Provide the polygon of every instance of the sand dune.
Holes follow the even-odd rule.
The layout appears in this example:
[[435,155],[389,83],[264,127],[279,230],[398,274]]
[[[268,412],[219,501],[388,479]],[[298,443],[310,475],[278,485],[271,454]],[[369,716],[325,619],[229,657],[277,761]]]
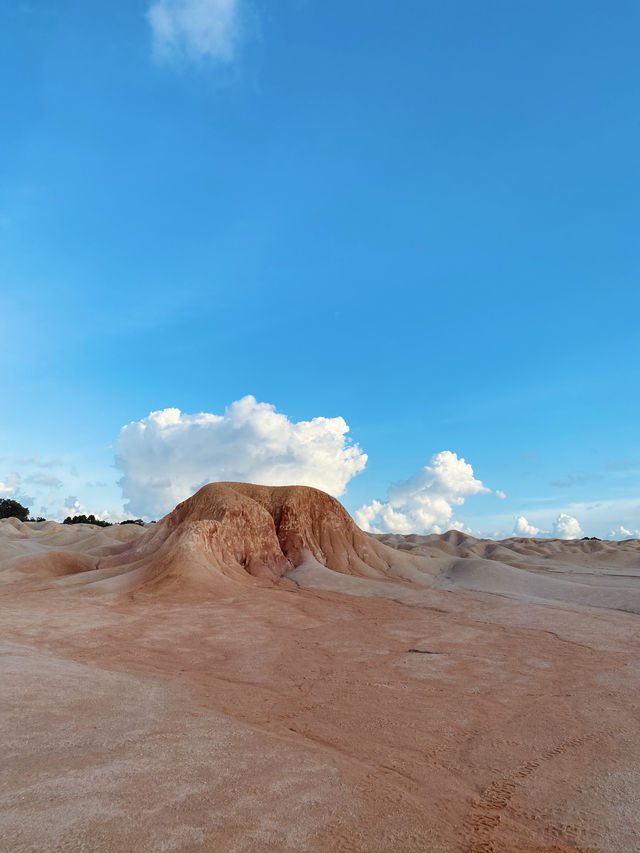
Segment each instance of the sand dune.
[[360,531],[337,501],[314,489],[225,483],[206,486],[156,525],[97,527],[0,521],[0,725],[4,739],[0,769],[0,850],[186,851],[306,851],[526,853],[620,853],[640,849],[640,727],[637,710],[640,687],[639,541],[477,540],[454,530],[441,536],[370,536]]
[[118,545],[125,544],[142,535],[145,529],[137,525],[116,525],[105,528],[87,524],[65,525],[52,521],[24,523],[14,518],[0,520],[0,583],[64,575],[94,569],[102,555],[112,552]]
[[480,540],[457,531],[450,531],[446,534],[428,536],[388,534],[377,536],[378,540],[407,554],[436,561],[438,571],[432,583],[442,589],[466,589],[544,603],[560,603],[617,609],[640,613],[640,540],[632,539],[620,542],[593,540],[526,539],[518,538],[501,541]]

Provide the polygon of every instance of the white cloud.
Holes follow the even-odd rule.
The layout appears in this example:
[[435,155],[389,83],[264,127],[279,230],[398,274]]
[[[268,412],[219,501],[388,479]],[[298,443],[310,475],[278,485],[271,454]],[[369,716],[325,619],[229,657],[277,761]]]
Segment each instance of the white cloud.
[[16,495],[20,487],[21,480],[20,475],[14,472],[10,474],[0,481],[0,497],[11,497]]
[[76,495],[68,495],[65,499],[60,511],[62,516],[65,517],[69,516],[73,517],[77,515],[87,514],[87,510],[85,506],[81,504]]
[[500,499],[502,500],[506,499],[507,495],[504,491],[498,489],[498,490],[495,491],[496,496]]
[[565,539],[574,539],[582,537],[584,534],[577,519],[565,513],[560,513],[554,523],[553,530],[553,534],[554,538]]
[[529,523],[525,516],[517,516],[513,534],[520,537],[535,537],[540,533],[540,529]]
[[383,531],[380,527],[376,527],[375,522],[377,517],[380,516],[384,509],[384,505],[379,501],[374,499],[371,504],[363,506],[355,512],[355,517],[357,522],[361,529],[373,533],[382,533]]
[[452,528],[457,523],[452,521],[453,507],[462,505],[468,496],[489,491],[475,476],[471,466],[451,451],[442,451],[432,456],[431,461],[409,479],[392,484],[387,491],[387,502],[375,501],[362,507],[355,514],[356,520],[361,528],[370,532],[421,533],[436,532]]
[[240,12],[241,0],[156,0],[150,5],[147,16],[152,31],[154,50],[158,56],[170,58],[184,57],[194,59],[206,58],[228,63],[234,59],[240,34]]
[[640,530],[632,531],[628,529],[621,524],[616,528],[609,534],[611,539],[632,538],[636,538],[640,537]]
[[21,491],[22,487],[22,477],[17,471],[4,476],[0,483],[0,498],[4,498],[14,500],[26,507],[30,507],[35,501],[35,497],[27,494]]
[[95,517],[100,520],[106,521],[113,524],[118,524],[126,520],[131,520],[135,518],[131,513],[121,511],[104,509],[100,512],[94,513]]
[[222,415],[203,413],[188,415],[174,408],[153,412],[147,417],[123,427],[118,439],[116,465],[124,474],[120,482],[124,498],[128,501],[127,510],[137,515],[155,517],[163,515],[206,483],[221,480],[242,481],[268,485],[296,484],[313,486],[338,496],[343,494],[349,480],[365,468],[367,457],[357,444],[350,443],[346,436],[349,428],[342,417],[328,418],[321,417],[295,423],[269,403],[259,403],[250,395],[231,404]]
[[[6,467],[0,470],[0,497],[9,497],[28,507],[35,507],[31,514],[45,514],[52,519],[60,520],[69,515],[94,513],[98,517],[108,520],[121,520],[129,516],[123,512],[121,493],[115,481],[112,468],[104,467],[109,458],[101,459],[101,454],[88,461],[89,467],[81,476],[69,460],[47,456],[33,455],[20,457],[12,454],[6,457]],[[89,473],[94,476],[90,479],[86,479]],[[13,468],[12,474],[5,473]]]
[[[65,498],[65,503],[60,510],[61,518],[70,517],[93,514],[96,519],[106,521],[113,524],[117,524],[124,520],[134,518],[130,513],[119,511],[113,511],[105,509],[100,512],[94,511],[92,514],[83,503],[74,495],[70,495]],[[46,512],[47,507],[41,507],[41,511]]]

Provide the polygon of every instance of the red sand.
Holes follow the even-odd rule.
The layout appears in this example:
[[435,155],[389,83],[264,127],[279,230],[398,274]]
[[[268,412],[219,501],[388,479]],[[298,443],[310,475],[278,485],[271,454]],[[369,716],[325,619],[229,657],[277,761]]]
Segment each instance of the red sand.
[[[632,851],[640,849],[639,618],[634,611],[640,573],[640,542],[596,544],[524,540],[485,544],[453,533],[442,537],[395,537],[395,551],[356,529],[345,512],[309,489],[303,494],[225,485],[235,494],[222,496],[218,487],[146,530],[78,528],[0,522],[1,686],[0,850],[273,851]],[[263,534],[261,550],[246,536],[237,548],[237,536],[257,519]],[[487,576],[491,593],[479,588]]]

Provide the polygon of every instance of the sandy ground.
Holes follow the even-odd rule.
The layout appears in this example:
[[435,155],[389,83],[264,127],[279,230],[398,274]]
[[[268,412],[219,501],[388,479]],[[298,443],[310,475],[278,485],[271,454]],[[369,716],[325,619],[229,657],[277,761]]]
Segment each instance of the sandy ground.
[[[91,593],[38,566],[43,553],[76,554],[89,561],[145,531],[128,526],[99,531],[80,525],[78,530],[0,523],[0,731],[0,850],[5,851],[422,851],[640,851],[640,621],[635,612],[640,574],[640,544],[592,546],[513,540],[491,558],[489,544],[455,536],[397,538],[392,544],[425,560],[425,580],[372,580],[337,574],[309,560],[277,585],[238,588],[226,598],[136,598]],[[486,563],[488,591],[480,589]]]

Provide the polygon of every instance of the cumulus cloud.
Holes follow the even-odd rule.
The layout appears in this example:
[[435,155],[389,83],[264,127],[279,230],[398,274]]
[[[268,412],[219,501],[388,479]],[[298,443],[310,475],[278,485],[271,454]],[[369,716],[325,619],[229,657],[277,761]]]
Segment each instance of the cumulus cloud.
[[170,58],[210,59],[221,62],[229,63],[235,58],[240,32],[240,14],[241,0],[155,0],[148,9],[147,18],[152,31],[154,50],[159,57]]
[[338,496],[342,495],[350,479],[365,468],[367,457],[360,447],[346,439],[349,428],[342,417],[317,417],[309,421],[294,422],[270,404],[257,402],[254,397],[248,396],[231,404],[222,415],[208,413],[186,414],[175,408],[152,412],[148,417],[123,427],[118,439],[116,465],[123,473],[120,483],[128,510],[136,515],[156,517],[163,515],[206,483],[223,480],[253,482],[266,485],[308,484]]
[[498,490],[495,491],[496,496],[500,499],[502,500],[506,499],[507,495],[504,491],[498,489]]
[[535,537],[540,533],[540,529],[529,523],[525,516],[517,516],[513,534],[520,537]]
[[560,513],[554,523],[553,530],[553,537],[561,539],[574,539],[582,537],[584,534],[580,525],[577,519],[565,513]]
[[370,504],[362,506],[355,514],[356,520],[361,528],[370,532],[420,533],[433,532],[439,533],[444,529],[451,529],[456,523],[452,521],[453,507],[462,505],[468,496],[490,491],[480,480],[476,479],[471,465],[451,451],[445,451],[435,454],[428,463],[408,480],[398,482],[390,486],[387,492],[387,500],[383,502],[375,500]]

